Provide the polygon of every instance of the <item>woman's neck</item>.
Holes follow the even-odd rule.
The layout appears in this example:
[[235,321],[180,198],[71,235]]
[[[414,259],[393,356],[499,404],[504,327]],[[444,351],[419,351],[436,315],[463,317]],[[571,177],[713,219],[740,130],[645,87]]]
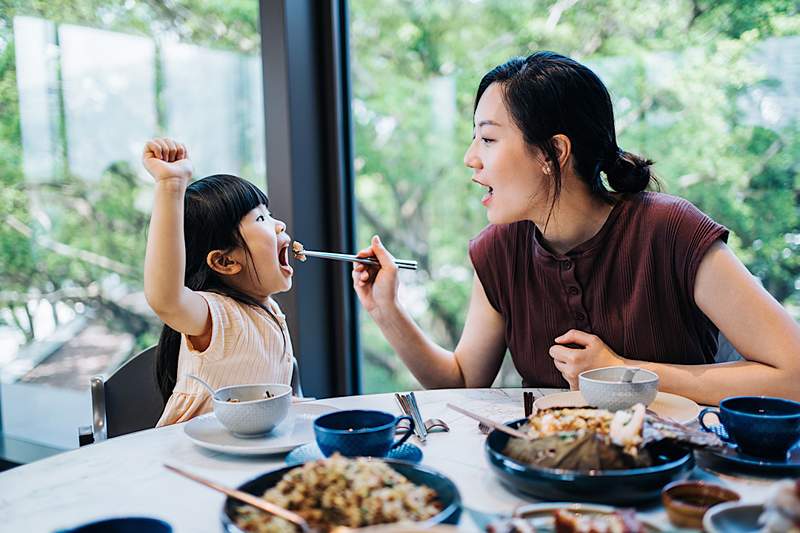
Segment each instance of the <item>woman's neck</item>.
[[590,239],[600,231],[611,212],[614,206],[593,194],[584,186],[579,186],[570,191],[563,187],[559,200],[553,208],[549,221],[547,211],[532,220],[542,232],[544,243],[552,252],[561,255],[566,253]]

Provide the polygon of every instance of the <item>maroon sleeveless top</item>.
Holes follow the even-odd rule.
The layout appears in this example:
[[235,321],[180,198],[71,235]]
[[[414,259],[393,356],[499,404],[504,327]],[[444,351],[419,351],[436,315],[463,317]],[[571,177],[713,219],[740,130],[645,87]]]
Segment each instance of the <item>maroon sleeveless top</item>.
[[598,336],[619,355],[636,360],[680,364],[712,363],[717,347],[717,328],[698,308],[693,298],[696,273],[703,256],[717,239],[727,241],[728,231],[684,199],[660,193],[643,192],[620,197],[597,235],[563,255],[554,254],[544,247],[540,230],[530,221],[488,226],[470,242],[469,251],[472,263],[490,303],[505,320],[505,340],[525,387],[568,387],[548,353],[556,338],[571,329],[578,329]]

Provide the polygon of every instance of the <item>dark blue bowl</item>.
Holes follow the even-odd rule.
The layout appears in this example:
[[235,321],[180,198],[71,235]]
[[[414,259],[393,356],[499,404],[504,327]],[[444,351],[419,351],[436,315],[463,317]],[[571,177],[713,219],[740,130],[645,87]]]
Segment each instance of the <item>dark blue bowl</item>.
[[[491,467],[504,483],[517,490],[540,499],[555,501],[575,501],[617,505],[628,505],[645,503],[658,499],[662,488],[668,483],[688,477],[694,466],[694,457],[691,449],[666,441],[650,444],[648,448],[656,463],[652,467],[620,470],[586,472],[538,467],[517,461],[505,455],[503,451],[509,438],[507,434],[494,430],[487,436],[485,448]],[[505,424],[515,429],[523,425],[528,419],[521,419]]]
[[[418,524],[423,527],[427,527],[437,524],[458,524],[462,510],[460,493],[454,483],[444,475],[426,467],[408,462],[390,459],[380,459],[396,471],[406,477],[409,481],[418,485],[425,485],[436,491],[443,508],[441,512],[427,520]],[[299,465],[293,465],[269,472],[249,481],[238,487],[242,491],[259,496],[276,485],[285,474]],[[235,523],[236,509],[244,504],[229,497],[225,501],[221,518],[224,531],[228,533],[245,533]]]
[[173,530],[171,526],[165,522],[159,519],[144,517],[118,517],[98,521],[82,525],[70,529],[60,530],[54,533],[171,533]]

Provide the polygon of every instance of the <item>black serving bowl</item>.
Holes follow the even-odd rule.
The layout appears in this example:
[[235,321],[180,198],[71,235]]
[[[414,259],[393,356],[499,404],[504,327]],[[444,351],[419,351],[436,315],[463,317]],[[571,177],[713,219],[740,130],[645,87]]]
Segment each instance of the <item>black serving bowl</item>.
[[[462,509],[460,494],[456,486],[449,478],[434,470],[414,463],[392,459],[374,459],[382,461],[415,484],[428,486],[436,492],[443,508],[441,512],[427,520],[416,524],[425,527],[437,524],[458,524]],[[302,465],[295,465],[285,467],[266,473],[243,484],[238,489],[251,494],[262,496],[264,492],[275,486],[287,472]],[[223,531],[230,533],[244,533],[235,523],[236,509],[245,504],[228,497],[225,501],[221,516]]]
[[[660,498],[660,491],[668,483],[688,477],[694,466],[694,456],[690,449],[669,441],[653,443],[647,446],[655,462],[653,467],[585,472],[539,467],[517,461],[502,453],[510,436],[494,429],[486,438],[485,449],[492,469],[504,483],[517,490],[540,499],[555,501],[575,501],[619,505],[631,505],[647,503]],[[515,429],[525,424],[528,419],[521,419],[505,424]]]

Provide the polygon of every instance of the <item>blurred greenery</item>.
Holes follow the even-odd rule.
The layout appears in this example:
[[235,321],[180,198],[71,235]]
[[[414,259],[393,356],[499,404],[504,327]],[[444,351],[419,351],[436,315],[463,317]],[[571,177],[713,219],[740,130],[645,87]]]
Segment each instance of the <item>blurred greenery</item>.
[[[768,75],[761,47],[766,40],[800,35],[797,1],[558,0],[554,1],[458,0],[351,1],[351,33],[360,244],[377,232],[395,256],[418,258],[422,271],[404,278],[401,297],[425,331],[446,348],[455,348],[463,326],[470,287],[471,269],[466,252],[468,240],[486,224],[485,214],[462,158],[471,137],[473,99],[478,82],[488,70],[512,57],[543,49],[553,50],[591,65],[606,82],[614,99],[620,147],[654,158],[663,191],[685,197],[732,230],[731,246],[777,300],[792,308],[797,302],[799,228],[797,187],[799,146],[797,104],[787,122],[775,127],[746,118],[744,99],[777,86]],[[362,317],[366,391],[380,391],[419,387],[368,318]],[[519,377],[506,360],[500,382],[519,386]],[[453,110],[441,104],[453,100]]]
[[[686,197],[733,231],[731,242],[739,256],[779,301],[791,307],[797,304],[799,228],[797,182],[800,150],[796,112],[778,126],[746,119],[743,103],[756,92],[776,89],[758,50],[767,40],[800,36],[798,2],[786,0],[604,0],[350,0],[353,108],[355,129],[359,244],[378,232],[396,256],[417,258],[421,268],[417,273],[403,273],[402,298],[418,321],[443,346],[454,348],[463,326],[472,275],[467,255],[467,241],[485,225],[485,213],[461,159],[471,137],[473,93],[484,72],[513,56],[545,48],[569,55],[594,67],[608,85],[614,97],[620,146],[657,160],[656,170],[667,192]],[[117,280],[140,291],[147,215],[135,207],[141,186],[125,164],[110,165],[99,182],[85,184],[78,169],[67,169],[62,126],[60,144],[61,171],[46,183],[33,182],[23,176],[12,18],[23,15],[241,52],[259,53],[257,0],[0,0],[0,205],[5,223],[0,226],[0,308],[14,327],[33,339],[28,302],[37,297],[91,306],[119,328],[136,334],[140,347],[154,340],[154,325],[104,292],[104,280]],[[365,390],[369,392],[418,387],[369,319],[361,314]],[[503,383],[519,383],[513,368],[505,364]]]

